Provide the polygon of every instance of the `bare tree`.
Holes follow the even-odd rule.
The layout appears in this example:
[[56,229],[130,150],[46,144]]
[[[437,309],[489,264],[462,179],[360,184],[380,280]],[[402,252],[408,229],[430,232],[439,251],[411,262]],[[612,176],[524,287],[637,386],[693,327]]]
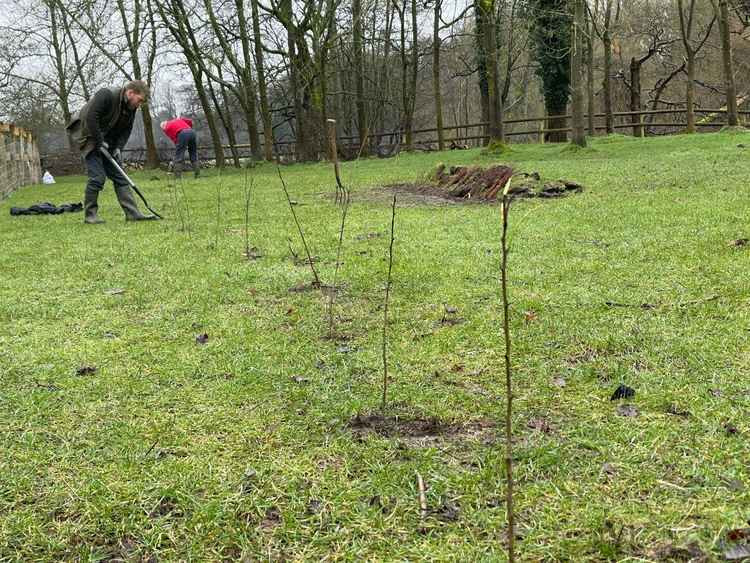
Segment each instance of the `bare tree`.
[[722,61],[725,85],[726,97],[727,119],[729,126],[735,126],[739,125],[737,100],[731,39],[729,24],[729,12],[727,0],[711,0],[715,15],[718,20],[721,40]]
[[365,70],[364,65],[362,19],[363,20],[361,0],[352,0],[352,39],[354,54],[354,74],[355,74],[357,126],[360,148],[360,153],[367,152],[367,136],[369,132],[367,117],[367,111],[364,90],[364,82]]
[[498,50],[497,46],[498,40],[496,18],[497,20],[497,0],[477,0],[474,7],[480,11],[478,19],[482,28],[477,30],[481,35],[483,51],[486,55],[487,98],[488,108],[487,116],[489,124],[488,129],[490,140],[504,141],[503,118]]
[[[199,44],[184,3],[180,0],[148,0],[154,4],[160,16],[162,22],[180,47],[193,79],[193,83],[206,119],[214,149],[216,164],[219,168],[224,167],[224,154],[221,139],[216,122],[213,109],[209,102],[204,82],[206,62],[202,57],[203,50]],[[222,83],[223,79],[217,79]]]
[[[26,85],[34,85],[26,92],[45,92],[44,96],[51,96],[59,107],[65,123],[70,122],[76,100],[86,100],[89,95],[88,82],[96,61],[95,57],[91,57],[92,44],[86,45],[81,33],[72,32],[65,13],[57,0],[41,0],[37,2],[22,4],[18,2],[13,4],[14,24],[0,27],[0,34],[13,39],[7,45],[3,59],[5,64],[0,65],[0,83],[14,81],[21,89]],[[90,58],[88,64],[83,63],[79,55],[79,42],[84,51],[85,55]]]
[[[685,52],[687,73],[686,94],[687,125],[686,130],[687,134],[696,132],[695,124],[694,101],[695,79],[695,68],[696,54],[698,50],[693,38],[693,34],[695,26],[696,12],[695,10],[696,0],[687,0],[689,3],[686,11],[685,6],[685,0],[677,0],[677,8],[679,17],[681,37]],[[709,35],[716,18],[715,14],[708,25],[705,37]],[[697,45],[702,46],[703,41]]]
[[254,44],[256,69],[258,84],[258,90],[263,127],[264,141],[264,159],[268,161],[273,161],[273,144],[274,138],[272,124],[272,119],[268,97],[268,92],[264,62],[264,48],[260,28],[260,22],[258,4],[258,0],[251,0]]
[[[641,55],[632,56],[629,63],[629,82],[625,82],[630,90],[630,104],[629,108],[631,112],[637,112],[643,109],[642,94],[642,69],[644,64],[656,56],[663,58],[669,56],[669,48],[678,40],[669,28],[669,22],[665,20],[665,14],[657,3],[652,6],[650,2],[643,2],[637,8],[644,13],[646,26],[631,35],[634,44],[646,44],[646,52]],[[641,116],[634,114],[630,117],[633,124],[633,136],[640,137],[644,135],[644,131]]]
[[600,0],[595,0],[594,10],[589,9],[593,29],[602,42],[603,48],[604,67],[603,72],[602,92],[604,100],[605,125],[607,134],[614,133],[614,121],[612,101],[612,42],[616,27],[620,20],[621,4],[620,0],[601,0],[605,3],[600,10]]
[[583,109],[585,95],[583,85],[583,57],[585,25],[585,11],[584,0],[571,0],[572,16],[572,38],[571,71],[572,109],[572,126],[573,132],[572,141],[576,146],[586,147],[586,140]]
[[[256,118],[256,88],[252,68],[253,59],[250,46],[251,39],[248,29],[244,0],[234,0],[232,4],[228,9],[230,16],[220,21],[218,17],[212,0],[203,0],[203,4],[210,23],[212,35],[218,42],[222,51],[222,55],[231,65],[239,79],[239,83],[233,90],[244,112],[249,135],[252,154],[257,158],[261,157],[259,134]],[[241,55],[235,53],[236,43],[239,43]],[[230,37],[230,30],[236,28],[237,32]],[[204,70],[208,73],[208,69],[204,66]]]
[[[149,83],[153,82],[158,46],[154,16],[149,0],[114,0],[114,6],[107,0],[96,3],[85,2],[79,11],[74,2],[70,4],[60,1],[57,4],[79,31],[83,32],[100,53],[107,59],[125,80],[144,80]],[[148,103],[144,103],[141,108],[146,144],[146,165],[152,168],[158,167],[159,161],[153,130],[153,121]],[[106,21],[113,11],[118,32],[105,34],[98,22]]]
[[[298,160],[317,160],[325,150],[326,95],[327,91],[327,65],[331,47],[335,38],[335,13],[341,0],[325,0],[322,4],[307,0],[299,7],[290,0],[271,0],[270,6],[259,1],[259,6],[273,16],[285,28],[287,40],[286,50],[272,51],[286,59],[294,110],[296,151]],[[300,13],[294,12],[297,7],[301,9]]]

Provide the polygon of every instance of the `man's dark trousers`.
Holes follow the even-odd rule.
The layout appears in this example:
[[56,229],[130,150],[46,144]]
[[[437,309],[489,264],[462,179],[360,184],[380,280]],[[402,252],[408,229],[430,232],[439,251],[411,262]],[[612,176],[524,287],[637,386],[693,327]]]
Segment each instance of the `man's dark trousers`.
[[194,129],[183,129],[178,133],[177,138],[175,158],[174,163],[175,171],[178,175],[181,171],[186,149],[187,149],[193,170],[197,178],[198,173],[197,152],[197,137]]
[[85,193],[84,209],[87,218],[96,217],[98,208],[98,194],[103,188],[107,177],[113,181],[117,198],[128,220],[136,220],[144,217],[139,210],[135,201],[127,180],[122,173],[97,150],[93,150],[86,156],[85,161],[88,177]]

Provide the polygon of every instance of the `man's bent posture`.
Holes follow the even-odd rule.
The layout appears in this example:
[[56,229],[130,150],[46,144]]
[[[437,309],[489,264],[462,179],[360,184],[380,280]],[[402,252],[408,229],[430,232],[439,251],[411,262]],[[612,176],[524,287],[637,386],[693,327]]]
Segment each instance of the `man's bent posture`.
[[174,173],[176,177],[180,177],[182,172],[185,150],[187,149],[195,177],[199,178],[199,165],[197,159],[197,141],[196,134],[192,127],[192,120],[185,118],[179,118],[163,122],[159,125],[163,131],[172,141],[176,146],[173,168]]
[[105,222],[98,215],[98,196],[108,177],[113,181],[116,195],[128,221],[151,220],[157,217],[143,215],[138,208],[127,180],[99,150],[104,147],[121,164],[121,150],[125,147],[131,132],[137,109],[148,98],[148,86],[141,80],[128,82],[123,88],[101,89],[86,104],[67,128],[72,138],[77,138],[86,166],[88,177],[84,199],[85,223],[96,224]]

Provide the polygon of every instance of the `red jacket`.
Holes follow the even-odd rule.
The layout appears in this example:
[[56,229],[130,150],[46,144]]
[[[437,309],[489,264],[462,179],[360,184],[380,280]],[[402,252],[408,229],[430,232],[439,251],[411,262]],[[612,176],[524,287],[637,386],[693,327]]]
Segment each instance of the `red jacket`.
[[185,129],[192,129],[192,120],[188,118],[178,118],[166,122],[162,128],[165,134],[176,144],[177,142],[177,137],[180,132]]

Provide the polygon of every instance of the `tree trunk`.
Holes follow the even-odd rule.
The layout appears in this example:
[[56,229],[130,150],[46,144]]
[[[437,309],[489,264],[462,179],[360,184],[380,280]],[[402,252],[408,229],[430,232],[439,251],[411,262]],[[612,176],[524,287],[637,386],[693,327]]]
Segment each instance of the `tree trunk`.
[[148,103],[144,103],[139,107],[141,108],[147,152],[146,167],[149,168],[155,169],[159,167],[159,158],[153,130],[153,121]]
[[435,101],[436,122],[438,141],[438,150],[445,150],[443,115],[440,75],[440,53],[441,43],[439,33],[442,0],[435,0],[434,15],[433,38],[433,90]]
[[689,50],[687,54],[687,73],[686,96],[687,122],[686,133],[695,133],[696,129],[695,125],[694,102],[694,91],[695,69],[695,53]]
[[[235,167],[240,168],[240,163],[239,156],[236,145],[237,145],[234,127],[231,116],[231,108],[226,90],[223,84],[219,84],[222,94],[222,103],[218,100],[211,80],[210,79],[206,81],[210,95],[217,113],[227,135],[234,164]],[[217,68],[218,73],[221,78],[221,69]]]
[[242,50],[243,54],[243,68],[242,68],[245,104],[245,112],[252,153],[255,158],[260,159],[262,156],[256,115],[257,111],[256,104],[256,90],[251,68],[251,64],[253,59],[250,48],[250,38],[247,27],[247,23],[244,6],[244,0],[235,0],[236,4]]
[[719,20],[722,48],[722,58],[725,82],[727,104],[727,117],[729,126],[735,126],[739,125],[738,114],[737,99],[732,56],[731,39],[729,25],[729,17],[728,4],[727,0],[719,0]]
[[[404,82],[404,96],[406,141],[406,146],[409,151],[413,150],[413,124],[416,96],[418,65],[418,40],[417,17],[417,0],[410,0],[411,14],[412,38],[412,48],[411,57],[409,63],[404,65],[405,74],[403,78]],[[402,47],[404,50],[404,60],[406,60],[405,29],[405,20],[406,0],[405,0],[404,9],[404,15],[402,29]],[[407,65],[410,71],[408,81],[406,75]]]
[[478,83],[480,93],[481,117],[482,121],[488,123],[484,128],[484,134],[483,145],[488,145],[490,136],[489,125],[490,118],[489,83],[487,66],[488,60],[486,48],[485,33],[485,19],[484,10],[481,4],[481,0],[475,0],[474,9],[475,13],[476,47]]
[[606,133],[609,134],[614,133],[614,123],[612,103],[611,80],[612,55],[611,38],[609,29],[605,29],[603,38],[604,54],[604,67],[603,88],[604,106]]
[[587,118],[588,134],[592,137],[596,135],[595,120],[596,109],[595,104],[594,79],[594,48],[593,37],[589,18],[586,18],[586,24],[587,62],[586,66],[587,82],[586,86],[587,94]]
[[196,90],[206,119],[213,145],[216,163],[217,168],[223,168],[225,163],[222,143],[214,115],[213,111],[209,102],[203,82],[203,72],[196,62],[188,61],[189,66],[193,75]]
[[405,20],[406,2],[409,0],[404,0],[403,5],[395,10],[399,13],[400,29],[400,47],[399,51],[401,62],[401,114],[400,127],[402,131],[402,136],[408,130],[406,140],[407,150],[411,150],[411,128],[407,126],[407,121],[409,117],[408,107],[409,103],[408,96],[408,81],[407,77],[408,71],[408,60],[406,50],[406,24]]
[[258,0],[251,0],[255,54],[255,58],[259,97],[264,140],[264,157],[266,161],[273,161],[273,137],[272,118],[268,101],[267,90],[267,85],[264,66],[263,45],[260,30],[258,7]]
[[483,36],[487,55],[488,103],[489,133],[491,140],[503,141],[504,137],[501,100],[497,45],[497,30],[495,22],[495,0],[480,0],[483,12],[482,16],[484,27]]
[[386,131],[386,101],[387,97],[391,91],[391,67],[390,62],[391,50],[391,37],[396,6],[390,1],[386,1],[385,6],[386,13],[385,20],[384,44],[381,73],[382,78],[381,83],[381,88],[382,94],[379,101],[378,108],[378,130],[382,132]]
[[353,36],[355,87],[357,123],[357,127],[359,142],[359,149],[362,155],[368,152],[367,146],[368,142],[367,135],[371,133],[368,129],[366,106],[364,95],[364,76],[365,72],[362,39],[362,25],[361,0],[352,0]]
[[[642,110],[641,95],[641,62],[633,56],[630,63],[630,112],[637,112]],[[643,137],[643,133],[642,116],[633,114],[630,121],[633,123],[633,137]]]
[[574,9],[572,46],[573,50],[571,54],[572,118],[572,126],[573,132],[572,141],[576,146],[586,147],[586,141],[583,112],[584,100],[583,73],[583,44],[584,22],[584,9],[583,0],[573,0]]
[[[296,62],[297,58],[296,53],[296,33],[293,25],[289,25],[287,29],[289,56],[289,73],[296,125],[295,145],[296,159],[300,161],[304,160],[305,156],[308,151],[307,145],[305,117],[303,114],[303,109],[300,95],[299,74]],[[284,5],[288,6],[289,14],[291,14],[291,0],[286,0]]]
[[[51,36],[51,42],[53,53],[52,57],[57,77],[57,86],[54,90],[56,91],[61,109],[63,113],[64,122],[67,124],[71,121],[72,116],[69,103],[69,93],[66,74],[65,63],[65,57],[59,36],[59,30],[56,7],[52,1],[47,4]],[[70,135],[66,135],[69,148],[74,148]]]
[[[537,75],[541,78],[546,112],[548,116],[548,129],[568,129],[566,119],[553,117],[565,114],[570,94],[570,77],[571,31],[570,12],[567,8],[569,0],[536,0],[533,15],[531,34],[534,45],[534,53],[537,64]],[[566,142],[567,134],[564,130],[546,134],[546,140],[553,142]]]
[[[138,35],[141,31],[140,24],[143,6],[138,3],[135,4],[131,23],[123,0],[117,0],[117,6],[122,21],[132,66],[132,78],[136,80],[144,80],[141,64],[138,40]],[[142,116],[146,146],[146,168],[154,169],[159,167],[159,159],[153,132],[153,123],[148,102],[148,100],[141,105]]]

